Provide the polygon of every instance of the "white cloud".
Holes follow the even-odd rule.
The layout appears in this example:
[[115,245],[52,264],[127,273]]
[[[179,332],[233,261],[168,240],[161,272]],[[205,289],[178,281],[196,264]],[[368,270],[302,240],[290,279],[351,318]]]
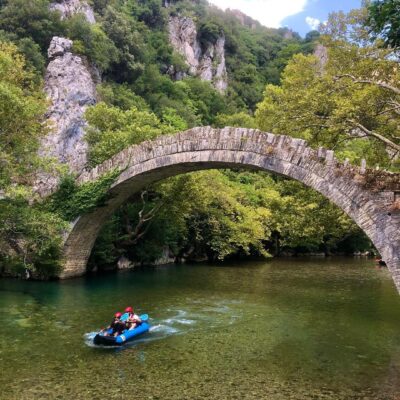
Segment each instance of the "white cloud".
[[226,8],[237,9],[268,27],[276,28],[281,27],[281,22],[287,17],[298,13],[304,10],[305,7],[309,0],[208,0],[212,3],[225,10]]
[[312,30],[317,30],[321,22],[319,19],[308,16],[305,19],[306,22]]

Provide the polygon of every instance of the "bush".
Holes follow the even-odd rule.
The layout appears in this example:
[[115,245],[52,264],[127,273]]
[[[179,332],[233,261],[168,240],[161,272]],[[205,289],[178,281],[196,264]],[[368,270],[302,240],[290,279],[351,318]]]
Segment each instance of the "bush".
[[65,221],[71,222],[79,216],[90,212],[103,205],[108,198],[109,189],[112,184],[121,171],[116,170],[105,174],[96,181],[86,183],[79,186],[77,185],[73,176],[69,175],[64,176],[61,181],[57,192],[47,199],[42,208],[58,215]]

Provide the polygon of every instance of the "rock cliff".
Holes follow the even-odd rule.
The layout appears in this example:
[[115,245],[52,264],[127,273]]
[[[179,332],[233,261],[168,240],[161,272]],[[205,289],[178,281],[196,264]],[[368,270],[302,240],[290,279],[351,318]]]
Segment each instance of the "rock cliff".
[[[60,162],[69,166],[71,172],[80,173],[85,167],[87,151],[87,144],[83,139],[85,123],[84,116],[86,108],[96,102],[96,86],[91,69],[84,58],[71,52],[73,42],[69,39],[54,37],[48,51],[49,62],[45,77],[45,91],[50,103],[47,116],[51,132],[43,139],[40,154],[44,156],[54,157]],[[51,187],[57,182],[56,178],[47,177],[47,181],[41,182],[41,186]]]
[[[44,90],[49,101],[49,107],[46,115],[50,133],[41,141],[40,156],[55,158],[59,162],[67,165],[71,173],[80,173],[84,169],[87,159],[87,153],[88,147],[86,142],[83,138],[85,125],[84,114],[88,106],[96,103],[96,84],[100,82],[100,75],[97,69],[89,64],[85,58],[79,55],[73,54],[72,49],[73,42],[67,38],[53,37],[48,50],[49,63],[46,70]],[[50,3],[50,9],[60,11],[62,19],[68,18],[77,13],[82,13],[90,23],[95,23],[94,12],[86,1],[76,0],[64,0]],[[37,178],[36,187],[39,194],[44,195],[53,191],[58,182],[58,178],[55,174],[43,173]]]
[[59,11],[61,14],[61,18],[66,19],[77,13],[82,13],[86,18],[89,23],[95,23],[95,18],[93,10],[85,1],[77,0],[61,0],[63,1],[52,2],[49,9]]
[[171,16],[169,20],[169,38],[171,43],[175,50],[181,54],[184,58],[188,67],[189,74],[193,76],[197,76],[206,81],[210,81],[217,90],[221,92],[225,91],[227,87],[227,76],[225,62],[225,54],[224,50],[225,40],[225,36],[220,36],[215,43],[208,43],[203,49],[198,39],[198,34],[196,26],[193,20],[189,17],[177,16]]

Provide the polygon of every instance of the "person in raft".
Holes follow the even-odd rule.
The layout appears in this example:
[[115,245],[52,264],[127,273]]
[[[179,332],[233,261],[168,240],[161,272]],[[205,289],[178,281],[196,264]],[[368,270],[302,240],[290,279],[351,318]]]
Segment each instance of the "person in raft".
[[[121,319],[122,313],[118,312],[114,315],[114,317],[110,324],[107,328],[103,329],[103,333],[105,330],[104,336],[108,336],[112,335],[113,336],[117,336],[121,334],[126,328],[125,324]],[[110,335],[107,331],[112,328],[113,331]]]
[[135,315],[133,308],[129,306],[125,309],[125,313],[128,313],[128,317],[126,321],[126,328],[129,330],[131,330],[135,328],[141,324],[142,322],[140,318],[136,313]]

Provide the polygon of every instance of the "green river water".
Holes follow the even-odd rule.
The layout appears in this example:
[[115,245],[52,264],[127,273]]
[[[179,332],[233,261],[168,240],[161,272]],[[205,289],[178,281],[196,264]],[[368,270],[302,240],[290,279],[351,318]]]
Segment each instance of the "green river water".
[[[400,399],[400,298],[386,269],[377,269],[372,260],[335,258],[316,260],[297,259],[239,263],[220,266],[204,265],[166,266],[59,282],[27,282],[8,280],[0,280],[0,399],[269,399],[273,400],[302,399]],[[90,339],[96,329],[108,323],[113,313],[128,306],[133,305],[139,313],[145,312],[150,315],[152,327],[150,332],[132,344],[116,349],[94,347]]]

